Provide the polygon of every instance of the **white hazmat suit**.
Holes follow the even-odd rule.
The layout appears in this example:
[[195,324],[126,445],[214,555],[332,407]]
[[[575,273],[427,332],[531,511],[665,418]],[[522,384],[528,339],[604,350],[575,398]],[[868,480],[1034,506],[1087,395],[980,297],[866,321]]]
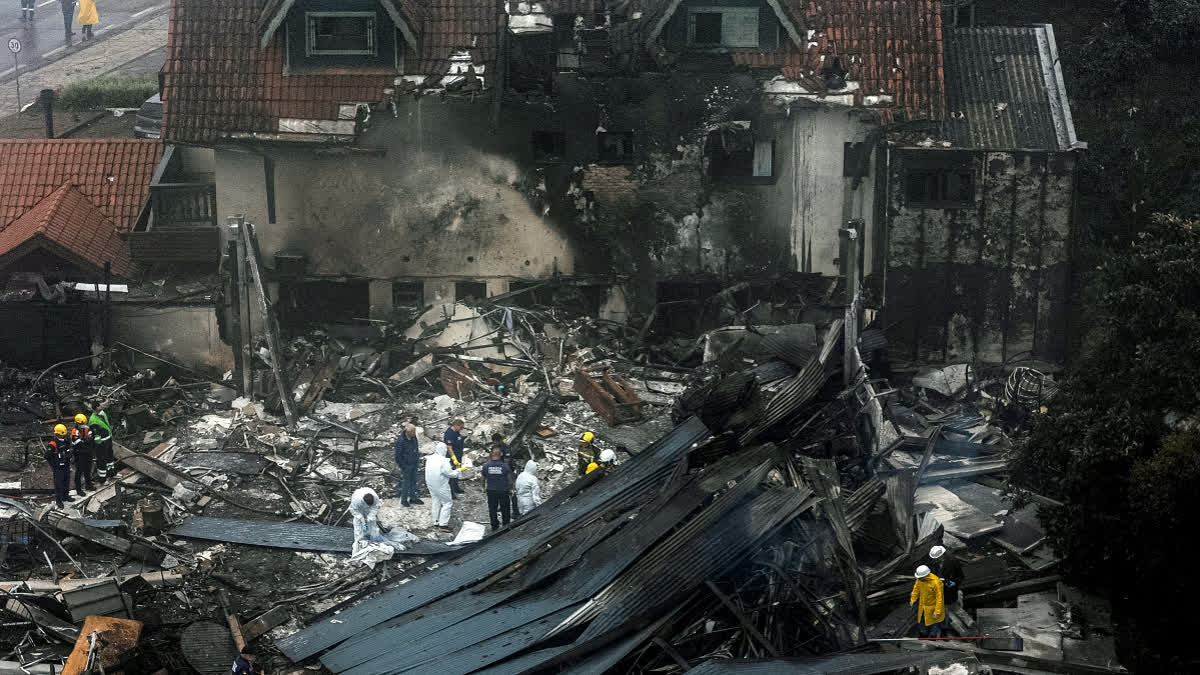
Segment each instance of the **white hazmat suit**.
[[516,479],[514,487],[516,494],[519,514],[524,515],[541,504],[540,484],[536,474],[537,468],[536,462],[532,459],[527,461],[524,470]]
[[[356,490],[352,495],[349,508],[353,519],[354,539],[351,560],[365,564],[373,568],[375,563],[390,559],[396,550],[403,551],[405,543],[419,539],[401,528],[394,528],[386,533],[382,533],[378,520],[378,516],[381,503],[377,493],[368,486]],[[369,495],[371,504],[367,504]]]
[[435,525],[445,527],[449,525],[453,501],[450,483],[450,479],[459,477],[459,472],[452,466],[447,454],[447,447],[443,444],[439,444],[434,452],[428,456],[426,460],[425,475],[427,486],[430,492],[432,516]]

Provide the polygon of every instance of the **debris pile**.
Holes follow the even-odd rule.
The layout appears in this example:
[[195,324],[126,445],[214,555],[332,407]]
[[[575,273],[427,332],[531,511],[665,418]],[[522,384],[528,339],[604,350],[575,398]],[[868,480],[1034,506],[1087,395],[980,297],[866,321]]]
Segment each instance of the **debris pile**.
[[[12,467],[0,506],[0,561],[7,614],[0,644],[21,669],[99,662],[107,672],[225,672],[242,645],[254,644],[272,672],[322,667],[333,672],[716,672],[749,661],[809,672],[887,672],[908,667],[1031,672],[1117,672],[1104,604],[1061,584],[1033,507],[1016,508],[1004,488],[1004,453],[1029,418],[1053,403],[1053,377],[1028,367],[980,370],[964,365],[918,371],[902,386],[878,378],[887,340],[876,326],[859,331],[853,316],[817,324],[725,327],[674,345],[672,362],[630,330],[543,306],[517,307],[502,297],[430,308],[406,328],[383,324],[350,332],[335,326],[277,338],[216,382],[166,363],[154,370],[109,370],[93,375],[2,373],[6,420],[0,428]],[[39,449],[49,420],[66,419],[96,397],[105,399],[116,424],[118,475],[57,510]],[[465,492],[453,502],[450,531],[437,528],[429,504],[403,505],[393,443],[413,423],[421,455],[443,452],[443,432],[458,419],[467,442],[454,467]],[[950,628],[961,639],[911,644],[917,616],[908,603],[915,569],[939,544],[964,568],[946,603]],[[495,445],[516,474],[533,459],[542,503],[492,532],[479,468]]]

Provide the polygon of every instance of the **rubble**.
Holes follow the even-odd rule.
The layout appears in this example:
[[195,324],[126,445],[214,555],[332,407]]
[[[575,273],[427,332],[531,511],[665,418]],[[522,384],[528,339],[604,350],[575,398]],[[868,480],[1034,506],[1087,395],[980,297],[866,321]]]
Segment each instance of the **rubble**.
[[[1023,661],[1025,670],[1117,672],[1105,618],[1083,623],[1073,609],[1080,595],[1054,575],[1057,560],[1032,507],[1015,508],[1004,490],[1004,451],[1055,391],[1044,370],[952,366],[916,372],[908,382],[877,379],[871,368],[888,343],[882,330],[868,325],[855,345],[856,319],[720,329],[669,348],[692,367],[660,363],[665,348],[631,332],[552,308],[505,307],[502,299],[430,308],[410,327],[383,325],[343,338],[323,329],[287,335],[246,362],[248,391],[238,377],[208,379],[164,365],[155,371],[114,369],[75,376],[65,367],[30,387],[38,375],[9,370],[0,389],[6,415],[0,427],[11,497],[0,500],[0,560],[6,611],[23,625],[2,635],[23,668],[75,659],[96,620],[141,622],[118,655],[131,671],[227,671],[235,644],[255,643],[274,669],[323,667],[332,672],[366,673],[429,668],[464,673],[496,666],[516,671],[718,671],[753,662],[834,672],[885,672],[908,666],[982,672]],[[117,422],[118,476],[58,511],[43,506],[51,497],[39,447],[45,426],[99,395]],[[435,528],[428,505],[402,506],[392,444],[408,421],[417,425],[422,453],[434,453],[453,418],[465,420],[464,495],[454,502],[451,532]],[[912,634],[911,571],[938,541],[964,564],[963,604],[950,610],[951,626],[961,635],[988,633],[989,641],[937,643],[933,652],[899,652],[891,641]],[[491,533],[478,471],[497,433],[508,446],[516,470],[537,459],[544,503],[503,530]],[[574,446],[583,431],[593,431],[597,448],[618,451],[615,468],[578,477]],[[355,492],[375,495],[373,509],[352,510]],[[293,425],[281,399],[297,406]],[[295,385],[279,396],[278,377]]]

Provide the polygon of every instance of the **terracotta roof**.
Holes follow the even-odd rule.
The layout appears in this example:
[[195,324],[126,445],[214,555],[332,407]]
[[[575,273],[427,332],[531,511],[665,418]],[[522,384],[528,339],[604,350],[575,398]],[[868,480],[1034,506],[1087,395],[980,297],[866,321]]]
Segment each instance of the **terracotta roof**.
[[[174,0],[170,11],[168,44],[164,82],[164,138],[173,141],[207,143],[233,132],[276,133],[280,118],[336,120],[339,103],[381,101],[385,96],[382,90],[394,87],[395,74],[345,72],[337,74],[283,76],[283,33],[277,30],[266,49],[260,49],[254,27],[269,0]],[[449,55],[458,50],[470,51],[473,63],[489,65],[495,57],[497,4],[477,0],[395,0],[407,16],[420,16],[420,43],[417,54],[406,59],[404,75],[443,75],[449,68]]]
[[802,17],[800,24],[812,34],[805,49],[773,52],[736,52],[735,62],[754,67],[781,67],[784,77],[804,83],[811,90],[820,90],[824,87],[820,70],[835,55],[848,72],[847,79],[860,84],[855,96],[856,103],[862,105],[865,96],[885,94],[893,97],[892,107],[909,119],[945,119],[945,96],[941,0],[782,0],[792,15]]
[[162,145],[158,140],[135,139],[46,139],[40,140],[0,140],[0,231],[65,183],[70,182],[122,230],[131,230],[147,200],[151,178],[162,154]]
[[130,258],[127,247],[117,234],[118,227],[104,212],[85,197],[76,186],[66,183],[53,192],[0,232],[0,261],[28,243],[45,245],[61,257],[102,270],[106,261],[111,263],[112,274],[125,279],[132,279],[136,269]]
[[[858,83],[860,88],[854,92],[856,105],[864,105],[866,96],[884,94],[892,97],[892,107],[879,110],[887,122],[893,119],[892,111],[902,111],[905,119],[945,119],[945,94],[941,13],[942,0],[777,0],[777,5],[803,35],[805,46],[770,51],[732,50],[735,63],[755,68],[778,68],[787,79],[797,81],[811,92],[824,92],[825,86],[821,72],[823,65],[836,56],[847,71],[847,80]],[[642,13],[640,29],[644,39],[649,38],[656,27],[679,6],[678,0],[633,0],[633,8]]]

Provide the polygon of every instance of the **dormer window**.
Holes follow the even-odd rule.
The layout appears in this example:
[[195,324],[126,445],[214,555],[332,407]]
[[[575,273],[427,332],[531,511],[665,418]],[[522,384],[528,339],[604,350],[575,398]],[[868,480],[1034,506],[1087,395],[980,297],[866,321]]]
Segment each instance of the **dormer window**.
[[700,7],[688,7],[688,45],[701,47],[759,48],[759,7]]
[[373,56],[377,53],[376,16],[375,12],[305,12],[307,29],[306,52],[307,56],[343,56],[358,55]]

